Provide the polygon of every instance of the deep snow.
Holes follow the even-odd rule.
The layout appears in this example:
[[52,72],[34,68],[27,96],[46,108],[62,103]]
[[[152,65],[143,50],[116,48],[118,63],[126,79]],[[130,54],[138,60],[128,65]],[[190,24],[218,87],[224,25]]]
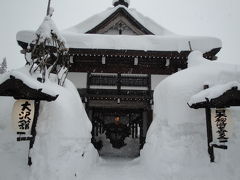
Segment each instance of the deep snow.
[[[206,133],[205,114],[204,110],[198,110],[190,109],[187,104],[192,96],[202,91],[204,84],[208,83],[210,87],[235,81],[239,82],[240,72],[240,66],[210,62],[202,58],[200,53],[193,52],[188,60],[192,67],[174,74],[163,80],[156,88],[154,94],[154,119],[147,135],[147,141],[141,153],[141,157],[135,160],[113,159],[99,159],[96,151],[90,142],[91,134],[91,125],[84,110],[76,89],[70,81],[66,81],[65,87],[61,87],[51,82],[51,78],[47,83],[45,91],[51,90],[60,95],[55,102],[50,103],[46,102],[41,103],[39,120],[37,127],[37,138],[33,149],[31,153],[33,160],[33,165],[30,169],[27,165],[28,144],[16,142],[16,136],[11,128],[10,117],[13,99],[0,97],[1,112],[0,117],[0,179],[12,180],[17,179],[24,180],[28,179],[33,180],[43,180],[48,179],[52,180],[95,179],[134,179],[179,180],[224,180],[228,179],[233,180],[240,180],[240,155],[239,157],[240,137],[239,108],[231,108],[233,126],[232,135],[228,144],[228,150],[215,150],[216,162],[210,163],[207,151],[207,142]],[[18,76],[24,78],[25,82],[36,87],[36,83],[21,70],[12,74],[22,74]],[[202,60],[195,64],[191,61],[198,60]]]
[[[1,83],[11,75],[13,75],[17,78],[21,79],[25,83],[32,88],[38,89],[42,88],[46,93],[50,92],[59,95],[55,102],[45,102],[41,101],[40,106],[37,128],[37,134],[33,149],[31,150],[32,164],[31,168],[27,167],[28,144],[25,142],[16,142],[16,136],[11,127],[11,113],[13,100],[9,101],[8,99],[3,102],[1,100],[1,106],[5,106],[1,110],[1,115],[2,113],[0,124],[0,149],[2,158],[0,163],[1,171],[5,169],[6,171],[0,173],[0,179],[16,179],[43,180],[49,179],[52,180],[61,180],[80,178],[87,173],[91,166],[96,163],[98,156],[97,152],[91,143],[91,124],[88,118],[76,89],[70,81],[66,81],[63,88],[55,83],[56,78],[50,77],[45,83],[41,83],[36,80],[37,75],[30,76],[27,68],[21,68],[23,69],[10,71],[10,72],[3,75]],[[14,174],[10,174],[6,169],[13,169]]]
[[[236,180],[240,179],[240,158],[239,154],[240,140],[240,135],[239,131],[240,125],[239,118],[240,120],[239,108],[231,108],[232,120],[234,124],[233,129],[233,134],[229,141],[227,150],[215,150],[216,162],[211,164],[208,154],[207,149],[206,124],[205,113],[204,109],[196,110],[189,108],[187,104],[192,96],[203,90],[203,86],[207,83],[211,86],[227,83],[233,81],[239,81],[240,75],[240,67],[235,65],[224,64],[216,62],[210,62],[203,58],[199,52],[192,52],[188,62],[194,66],[174,74],[163,80],[156,88],[154,94],[154,118],[147,135],[147,141],[141,154],[142,163],[149,167],[148,171],[159,177],[164,177],[164,179],[178,180],[201,179],[208,180],[219,179],[223,180],[227,179]],[[194,65],[193,61],[201,59],[202,64],[199,62]]]

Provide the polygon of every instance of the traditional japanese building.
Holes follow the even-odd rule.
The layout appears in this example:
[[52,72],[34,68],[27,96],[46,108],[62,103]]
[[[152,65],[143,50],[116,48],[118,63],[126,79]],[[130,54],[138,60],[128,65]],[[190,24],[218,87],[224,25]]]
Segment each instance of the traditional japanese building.
[[[152,108],[153,104],[153,91],[156,85],[167,76],[188,67],[188,56],[191,51],[196,50],[201,51],[208,60],[216,60],[216,55],[219,51],[221,47],[221,40],[210,37],[184,36],[178,35],[171,32],[135,10],[128,7],[130,2],[126,0],[113,0],[113,7],[95,15],[80,23],[63,31],[62,33],[69,47],[68,57],[71,63],[69,77],[77,87],[81,97],[85,105],[86,111],[93,125],[93,143],[100,149],[102,145],[98,138],[105,134],[115,148],[120,148],[124,146],[124,139],[127,137],[137,141],[140,148],[143,146],[148,128],[150,126],[153,116]],[[17,41],[22,48],[26,49],[34,34],[34,31],[20,31],[17,36]]]

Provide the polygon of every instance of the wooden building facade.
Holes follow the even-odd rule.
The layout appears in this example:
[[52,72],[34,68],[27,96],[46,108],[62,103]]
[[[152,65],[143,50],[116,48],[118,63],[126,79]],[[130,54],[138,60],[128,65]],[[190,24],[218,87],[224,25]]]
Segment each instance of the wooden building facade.
[[[127,136],[139,140],[139,149],[143,146],[146,137],[147,131],[153,119],[153,95],[152,76],[163,78],[187,67],[188,56],[192,50],[201,50],[205,58],[212,60],[216,60],[216,55],[222,47],[217,40],[212,46],[208,44],[208,38],[190,37],[185,36],[181,38],[142,15],[133,9],[129,9],[127,1],[121,0],[115,2],[113,7],[103,12],[93,16],[81,23],[64,31],[63,35],[69,45],[69,51],[67,55],[71,63],[69,78],[73,81],[78,88],[79,93],[86,108],[86,111],[93,125],[92,135],[95,146],[100,149],[101,145],[97,140],[99,136],[105,133],[111,132],[108,138],[113,141],[118,141],[120,144]],[[27,48],[27,41],[21,38],[17,38],[19,45],[25,49]],[[115,126],[119,126],[113,138],[111,129]],[[210,39],[212,42],[216,39]],[[121,129],[119,124],[123,125]],[[118,147],[120,149],[123,145]]]

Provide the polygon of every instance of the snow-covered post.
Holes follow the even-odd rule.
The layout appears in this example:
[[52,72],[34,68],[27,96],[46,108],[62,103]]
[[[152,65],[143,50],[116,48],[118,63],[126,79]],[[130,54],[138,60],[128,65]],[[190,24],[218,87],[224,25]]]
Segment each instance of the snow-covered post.
[[[212,145],[211,144],[213,141],[212,129],[211,118],[211,109],[210,107],[206,107],[205,109],[206,117],[206,121],[207,133],[208,147],[208,151],[210,158],[210,162],[214,162],[215,159],[214,154],[214,150]],[[209,87],[209,85],[204,85],[204,89],[208,89]]]

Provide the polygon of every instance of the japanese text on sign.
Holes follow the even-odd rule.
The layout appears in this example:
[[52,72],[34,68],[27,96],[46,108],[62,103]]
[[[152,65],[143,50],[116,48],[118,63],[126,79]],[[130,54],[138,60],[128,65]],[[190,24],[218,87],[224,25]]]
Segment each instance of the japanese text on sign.
[[213,142],[220,145],[228,142],[231,131],[231,127],[232,123],[231,122],[231,118],[230,113],[228,109],[213,109],[212,112],[212,118],[211,116],[212,122],[212,128],[213,138]]
[[17,132],[29,132],[31,129],[34,116],[35,107],[34,106],[34,101],[28,100],[19,100],[15,102],[13,110],[13,115],[12,113],[14,123],[14,127]]

